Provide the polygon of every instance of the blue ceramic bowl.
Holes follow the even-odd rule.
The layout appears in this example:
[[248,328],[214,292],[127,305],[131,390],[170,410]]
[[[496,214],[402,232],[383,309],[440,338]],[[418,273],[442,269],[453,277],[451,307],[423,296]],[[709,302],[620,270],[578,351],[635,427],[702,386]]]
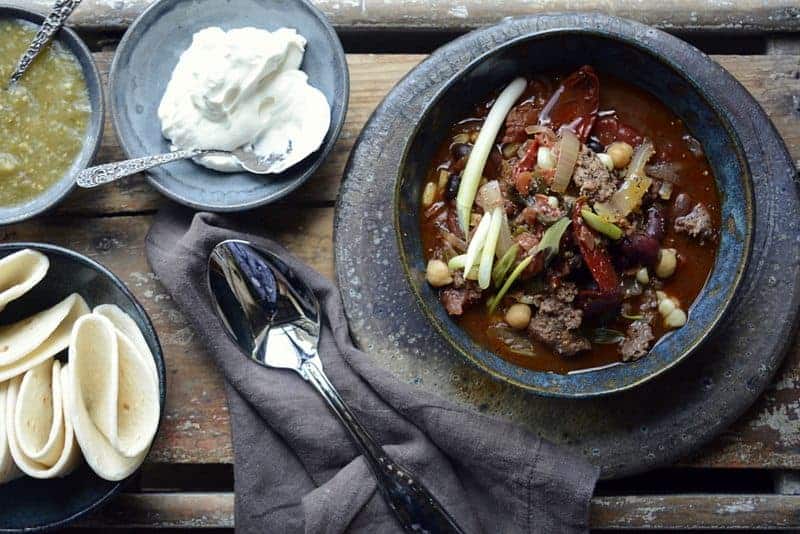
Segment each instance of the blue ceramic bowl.
[[324,93],[331,107],[331,126],[319,149],[299,163],[277,175],[256,175],[245,172],[219,173],[186,160],[151,169],[148,173],[149,182],[163,194],[180,203],[196,209],[223,212],[248,210],[279,199],[303,184],[321,164],[332,149],[344,123],[348,103],[349,77],[344,52],[336,34],[322,13],[305,0],[160,0],[149,7],[131,26],[117,49],[109,77],[109,95],[113,121],[124,152],[131,158],[169,152],[171,146],[162,135],[157,109],[180,55],[191,45],[193,33],[210,26],[218,26],[226,30],[249,26],[270,30],[286,27],[294,28],[308,40],[302,68],[307,73],[309,83]]
[[[675,365],[696,350],[723,318],[740,284],[750,253],[753,228],[753,203],[752,182],[740,139],[735,136],[723,109],[698,84],[685,76],[679,63],[612,28],[593,27],[543,31],[520,37],[489,50],[450,80],[423,111],[415,133],[408,141],[395,192],[395,211],[397,234],[406,274],[422,310],[445,339],[465,358],[495,377],[543,395],[563,397],[590,397],[624,390],[645,382]],[[701,142],[714,173],[721,196],[721,236],[715,265],[702,291],[691,307],[687,324],[663,337],[646,356],[637,361],[596,370],[565,375],[534,371],[514,365],[474,342],[447,314],[434,291],[424,280],[425,263],[419,229],[420,194],[429,164],[449,126],[493,90],[502,86],[519,74],[575,68],[588,63],[652,93],[684,121],[690,132]]]
[[[74,188],[76,175],[90,164],[94,158],[101,143],[104,120],[104,107],[103,92],[99,73],[89,50],[76,33],[64,27],[57,35],[55,41],[74,56],[80,64],[88,91],[91,107],[91,112],[82,148],[72,165],[61,179],[33,199],[26,202],[11,206],[0,207],[0,225],[12,224],[34,217],[61,202]],[[0,19],[13,19],[27,21],[39,26],[45,19],[42,15],[16,7],[0,5]]]
[[[119,278],[93,260],[76,252],[52,245],[36,243],[0,243],[0,258],[22,249],[29,248],[40,251],[49,258],[50,268],[45,278],[27,294],[7,306],[0,314],[0,323],[4,324],[14,322],[55,304],[73,292],[78,292],[85,298],[90,308],[102,304],[116,304],[136,321],[154,357],[159,376],[161,415],[163,420],[166,388],[164,360],[157,335],[145,311]],[[78,469],[66,477],[47,480],[40,480],[24,477],[0,486],[0,532],[29,532],[63,527],[103,504],[122,490],[127,481],[112,482],[101,479],[83,462]]]

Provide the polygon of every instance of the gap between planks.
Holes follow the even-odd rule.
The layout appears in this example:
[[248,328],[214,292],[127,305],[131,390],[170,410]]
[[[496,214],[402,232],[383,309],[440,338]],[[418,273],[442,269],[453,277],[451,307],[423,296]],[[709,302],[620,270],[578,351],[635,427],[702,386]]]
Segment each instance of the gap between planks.
[[[800,496],[768,495],[678,495],[644,496],[594,497],[591,502],[590,525],[595,529],[792,529],[800,528]],[[234,498],[232,492],[218,493],[176,493],[122,494],[98,513],[79,522],[76,526],[91,529],[198,528],[234,528]]]

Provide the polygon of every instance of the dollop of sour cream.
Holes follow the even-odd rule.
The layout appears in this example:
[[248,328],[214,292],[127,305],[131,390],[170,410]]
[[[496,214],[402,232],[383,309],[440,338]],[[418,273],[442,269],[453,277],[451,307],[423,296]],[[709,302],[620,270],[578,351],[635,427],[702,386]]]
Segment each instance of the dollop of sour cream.
[[[232,150],[243,147],[267,158],[274,154],[286,154],[285,158],[273,164],[274,172],[281,172],[297,163],[319,148],[330,126],[330,107],[323,93],[308,83],[307,75],[300,69],[307,41],[293,29],[282,28],[273,32],[250,27],[227,30],[211,26],[194,34],[191,46],[182,54],[160,103],[158,113],[164,137],[171,141],[173,149],[215,149]],[[224,172],[239,172],[241,168],[232,156],[216,156],[197,157],[196,162],[212,169]]]

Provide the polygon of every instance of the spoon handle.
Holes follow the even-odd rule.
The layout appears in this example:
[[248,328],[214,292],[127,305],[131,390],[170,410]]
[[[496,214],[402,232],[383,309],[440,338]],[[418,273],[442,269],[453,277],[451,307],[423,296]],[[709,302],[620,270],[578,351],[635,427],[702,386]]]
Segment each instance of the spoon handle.
[[79,173],[76,179],[77,185],[84,188],[93,188],[148,169],[178,160],[192,158],[208,151],[196,149],[181,150],[163,154],[127,160],[105,164],[88,168]]
[[81,0],[57,0],[53,8],[43,22],[36,35],[26,51],[20,59],[16,68],[10,79],[10,83],[13,84],[19,80],[44,46],[52,40],[53,36],[57,33],[74,10],[81,2]]
[[377,480],[377,487],[401,525],[407,532],[432,534],[447,533],[464,534],[455,521],[435,498],[414,475],[391,459],[356,418],[324,373],[313,361],[305,361],[300,368],[300,374],[314,386],[347,429],[367,461]]

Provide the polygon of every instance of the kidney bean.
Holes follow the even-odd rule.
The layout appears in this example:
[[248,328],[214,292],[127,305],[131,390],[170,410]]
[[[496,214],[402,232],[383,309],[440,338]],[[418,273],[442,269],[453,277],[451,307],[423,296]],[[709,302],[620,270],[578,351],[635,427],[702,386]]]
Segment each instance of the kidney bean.
[[643,234],[634,234],[620,240],[617,246],[617,250],[623,258],[626,267],[633,266],[639,264],[647,266],[652,266],[657,263],[660,246],[659,241],[653,237]]

